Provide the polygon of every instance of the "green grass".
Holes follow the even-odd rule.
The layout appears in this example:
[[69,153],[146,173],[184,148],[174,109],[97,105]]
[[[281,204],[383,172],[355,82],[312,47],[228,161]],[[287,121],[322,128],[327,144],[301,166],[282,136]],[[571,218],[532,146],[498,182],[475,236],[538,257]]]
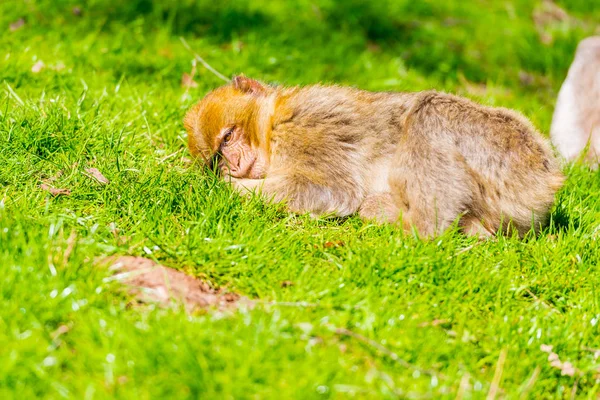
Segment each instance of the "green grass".
[[[597,398],[600,393],[600,361],[590,349],[600,349],[600,174],[580,166],[565,167],[568,180],[557,198],[550,226],[537,237],[503,237],[482,243],[451,230],[434,241],[422,241],[390,226],[377,227],[352,218],[340,222],[285,214],[280,207],[241,198],[201,169],[188,167],[182,118],[186,110],[207,91],[222,83],[213,74],[199,68],[196,89],[181,89],[181,74],[191,71],[192,56],[179,42],[180,35],[216,69],[227,75],[241,72],[260,79],[291,84],[334,82],[374,90],[418,90],[435,88],[465,95],[484,103],[520,109],[544,132],[548,132],[554,101],[578,41],[596,30],[600,7],[587,0],[559,2],[573,18],[536,28],[533,16],[541,1],[368,1],[300,0],[293,2],[241,1],[89,1],[9,0],[0,5],[0,398],[346,398],[445,397],[484,398],[497,380],[499,397],[560,398]],[[254,309],[228,313],[207,312],[188,316],[184,311],[129,307],[129,299],[95,261],[110,254],[145,256],[260,301]],[[551,345],[562,361],[570,361],[578,371],[572,377],[551,366],[541,344]],[[52,185],[72,190],[71,196],[53,197],[38,187],[43,180],[60,172],[64,172]],[[112,182],[103,187],[82,173],[93,165]],[[8,25],[24,17],[26,25],[13,32]],[[542,44],[539,29],[552,36],[552,44]],[[31,71],[38,60],[46,65],[38,74]]]

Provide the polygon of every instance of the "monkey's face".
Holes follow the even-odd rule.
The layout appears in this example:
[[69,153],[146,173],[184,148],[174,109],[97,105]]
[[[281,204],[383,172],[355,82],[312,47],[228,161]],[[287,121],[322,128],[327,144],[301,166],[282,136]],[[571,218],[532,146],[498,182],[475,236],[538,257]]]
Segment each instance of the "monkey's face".
[[259,179],[263,178],[266,172],[266,158],[259,149],[255,147],[250,143],[249,136],[243,127],[234,124],[230,126],[225,126],[217,136],[217,140],[219,144],[219,149],[215,156],[218,168],[224,175],[228,175],[237,178],[242,178]]
[[261,97],[252,92],[241,89],[235,83],[217,89],[210,93],[188,112],[184,121],[188,134],[189,147],[192,155],[201,157],[209,167],[216,167],[223,175],[238,178],[244,178],[257,179],[264,178],[268,167],[268,153],[260,132]]

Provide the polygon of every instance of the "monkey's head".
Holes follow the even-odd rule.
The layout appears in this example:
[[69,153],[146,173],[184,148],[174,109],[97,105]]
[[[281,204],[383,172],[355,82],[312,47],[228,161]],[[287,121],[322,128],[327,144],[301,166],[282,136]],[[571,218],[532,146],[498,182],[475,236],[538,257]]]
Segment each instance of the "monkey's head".
[[188,143],[191,154],[202,159],[211,169],[216,165],[221,173],[237,178],[261,179],[265,176],[268,166],[268,139],[270,135],[271,117],[273,112],[274,92],[272,88],[257,81],[243,76],[233,77],[232,82],[209,93],[188,112],[184,120],[185,127],[188,132]]

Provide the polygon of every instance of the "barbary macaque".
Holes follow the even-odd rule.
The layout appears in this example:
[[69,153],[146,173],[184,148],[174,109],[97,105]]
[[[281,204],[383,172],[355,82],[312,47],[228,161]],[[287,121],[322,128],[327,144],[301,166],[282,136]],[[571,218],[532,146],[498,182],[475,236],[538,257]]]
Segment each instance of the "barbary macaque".
[[551,128],[551,137],[554,144],[565,159],[569,161],[577,159],[589,144],[585,158],[587,162],[596,166],[600,160],[600,36],[584,39],[578,46],[574,60],[569,70],[568,75],[560,90],[556,105]]
[[241,192],[256,192],[273,202],[285,201],[291,212],[343,216],[358,213],[363,219],[402,224],[404,229],[429,237],[439,234],[456,222],[466,234],[485,236],[514,229],[521,235],[533,228],[538,229],[545,223],[556,192],[562,185],[563,177],[549,145],[526,118],[508,109],[484,107],[464,98],[433,91],[410,93],[371,92],[340,86],[276,87],[239,75],[232,82],[211,92],[187,113],[185,121],[191,153],[219,171]]

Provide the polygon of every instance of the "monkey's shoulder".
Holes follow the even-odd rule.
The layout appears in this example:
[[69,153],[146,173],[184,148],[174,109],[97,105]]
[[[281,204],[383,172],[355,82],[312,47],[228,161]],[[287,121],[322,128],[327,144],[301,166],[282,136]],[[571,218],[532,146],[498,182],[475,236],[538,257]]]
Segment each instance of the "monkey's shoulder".
[[496,127],[504,129],[508,128],[524,132],[537,136],[539,133],[530,120],[521,113],[512,109],[482,104],[468,98],[448,93],[436,91],[428,91],[418,92],[412,106],[408,112],[409,119],[421,114],[423,118],[443,117],[449,124],[467,129],[479,126],[488,129]]

